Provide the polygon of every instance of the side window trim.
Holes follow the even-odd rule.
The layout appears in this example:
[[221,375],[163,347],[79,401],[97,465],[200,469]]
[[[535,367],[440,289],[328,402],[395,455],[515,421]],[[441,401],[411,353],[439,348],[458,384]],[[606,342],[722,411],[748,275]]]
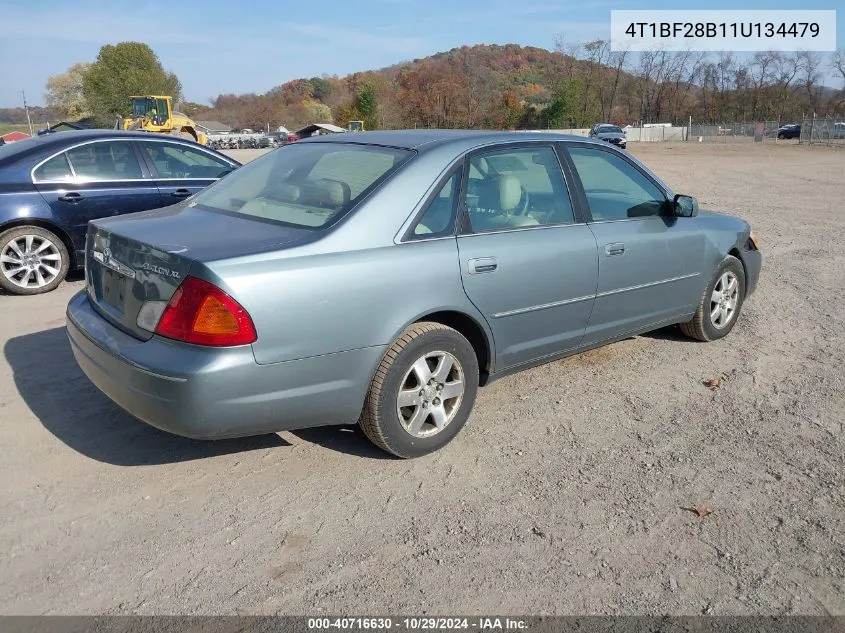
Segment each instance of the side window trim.
[[[487,145],[468,152],[463,158],[464,168],[461,180],[461,185],[457,203],[458,211],[458,216],[456,220],[456,230],[458,235],[474,235],[516,231],[567,227],[586,223],[586,215],[580,212],[580,200],[574,193],[572,189],[573,183],[568,165],[563,158],[558,147],[561,143],[553,141],[532,140],[520,142],[511,141]],[[505,152],[509,150],[531,149],[532,148],[546,148],[551,150],[556,156],[561,172],[561,176],[567,189],[570,204],[575,222],[569,223],[544,224],[532,226],[499,228],[473,231],[465,199],[468,188],[471,161],[476,156],[496,152]],[[577,187],[580,189],[580,180]]]
[[[33,184],[77,184],[77,176],[74,170],[73,166],[66,153],[66,149],[54,154],[46,159],[41,161],[30,170],[30,179]],[[71,180],[52,180],[48,179],[42,180],[37,179],[35,175],[36,171],[59,156],[63,156],[66,164],[71,173]]]
[[661,183],[622,153],[595,143],[588,143],[577,141],[564,141],[560,144],[560,151],[571,171],[573,184],[576,186],[579,202],[583,207],[585,221],[589,223],[607,222],[640,221],[655,217],[664,217],[662,216],[647,216],[632,218],[624,218],[609,220],[598,220],[594,219],[587,199],[585,189],[569,152],[569,147],[577,147],[595,150],[616,156],[625,162],[640,174],[660,192],[668,202],[671,198],[671,192]]
[[122,182],[141,182],[149,179],[144,172],[144,163],[139,161],[142,177],[138,178],[116,179],[107,179],[92,181],[79,182],[77,174],[72,162],[67,155],[65,157],[73,175],[73,179],[69,181],[62,180],[58,181],[52,180],[37,180],[35,177],[35,171],[52,159],[60,155],[81,147],[97,143],[112,142],[124,142],[129,143],[130,151],[134,152],[134,144],[130,139],[112,138],[105,138],[103,139],[95,139],[82,142],[64,148],[47,157],[35,165],[30,171],[30,179],[33,184],[73,184],[75,185],[97,183]]
[[[457,215],[457,211],[463,191],[462,187],[463,177],[463,159],[455,162],[437,182],[425,199],[419,210],[414,216],[408,228],[401,237],[401,242],[418,241],[429,239],[438,239],[454,237],[457,231],[460,219]],[[457,174],[459,174],[456,184],[458,191],[453,193],[453,197],[451,213],[453,219],[451,232],[447,234],[440,234],[430,237],[423,235],[415,235],[414,231],[438,196],[443,187]]]

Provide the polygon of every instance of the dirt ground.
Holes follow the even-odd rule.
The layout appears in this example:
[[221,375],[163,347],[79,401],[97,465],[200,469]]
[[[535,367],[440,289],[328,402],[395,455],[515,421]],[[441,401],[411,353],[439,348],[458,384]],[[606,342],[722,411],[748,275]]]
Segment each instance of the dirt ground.
[[[845,614],[845,209],[845,152],[791,145],[652,145],[630,148],[678,191],[698,196],[702,205],[748,218],[762,242],[764,267],[758,292],[748,300],[736,330],[725,340],[705,345],[685,340],[670,328],[507,378],[481,390],[475,411],[458,439],[439,454],[412,461],[397,461],[375,450],[355,428],[321,429],[209,444],[182,439],[151,429],[122,412],[88,383],[71,358],[64,331],[64,305],[83,284],[78,277],[50,295],[23,298],[0,295],[0,516],[0,611],[6,614],[432,614]],[[722,386],[712,391],[702,383],[720,377]],[[704,518],[689,510],[693,506],[713,512]]]

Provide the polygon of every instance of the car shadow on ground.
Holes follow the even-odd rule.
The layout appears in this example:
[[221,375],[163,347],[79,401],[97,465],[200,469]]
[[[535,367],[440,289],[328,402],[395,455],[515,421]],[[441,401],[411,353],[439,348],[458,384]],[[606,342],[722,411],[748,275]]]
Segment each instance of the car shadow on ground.
[[[15,384],[22,399],[46,429],[68,446],[92,459],[115,465],[131,466],[175,463],[241,452],[293,445],[277,434],[213,441],[194,440],[173,435],[145,424],[122,410],[92,385],[74,361],[64,327],[60,327],[10,339],[5,346],[4,354],[13,371]],[[368,458],[392,458],[368,442],[357,427],[338,427],[334,426],[294,431],[294,435],[304,441],[322,446],[330,450]]]
[[175,463],[239,452],[291,445],[276,434],[229,440],[201,441],[178,437],[146,425],[120,409],[94,387],[79,369],[72,355],[64,328],[56,328],[11,339],[5,345],[4,354],[13,371],[15,384],[22,399],[47,430],[71,448],[93,459],[115,465],[131,466]]
[[358,426],[326,426],[290,431],[291,434],[306,442],[318,445],[330,450],[370,459],[393,460],[398,458],[380,449],[370,442]]
[[661,340],[682,342],[687,343],[695,343],[696,341],[684,335],[678,325],[672,325],[639,335],[642,337]]

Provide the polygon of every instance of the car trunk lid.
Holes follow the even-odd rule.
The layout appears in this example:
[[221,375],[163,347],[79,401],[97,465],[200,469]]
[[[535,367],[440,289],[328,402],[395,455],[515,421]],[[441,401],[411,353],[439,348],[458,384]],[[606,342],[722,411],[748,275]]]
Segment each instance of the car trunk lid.
[[314,238],[316,234],[312,231],[178,205],[179,207],[158,210],[91,222],[88,231],[86,249],[86,280],[88,296],[97,311],[105,318],[125,331],[143,340],[151,338],[153,333],[139,326],[137,322],[142,306],[149,301],[168,301],[196,263],[251,254],[290,246]]

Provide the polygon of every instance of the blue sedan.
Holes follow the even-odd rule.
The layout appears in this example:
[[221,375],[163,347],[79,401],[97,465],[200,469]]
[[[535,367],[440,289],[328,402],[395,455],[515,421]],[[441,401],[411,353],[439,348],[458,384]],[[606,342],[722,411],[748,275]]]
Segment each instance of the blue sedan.
[[83,267],[86,230],[88,221],[172,205],[189,197],[241,165],[224,155],[181,138],[147,133],[104,130],[87,130],[44,135],[0,147],[0,287],[11,293],[25,295],[47,292],[57,287],[69,270]]

